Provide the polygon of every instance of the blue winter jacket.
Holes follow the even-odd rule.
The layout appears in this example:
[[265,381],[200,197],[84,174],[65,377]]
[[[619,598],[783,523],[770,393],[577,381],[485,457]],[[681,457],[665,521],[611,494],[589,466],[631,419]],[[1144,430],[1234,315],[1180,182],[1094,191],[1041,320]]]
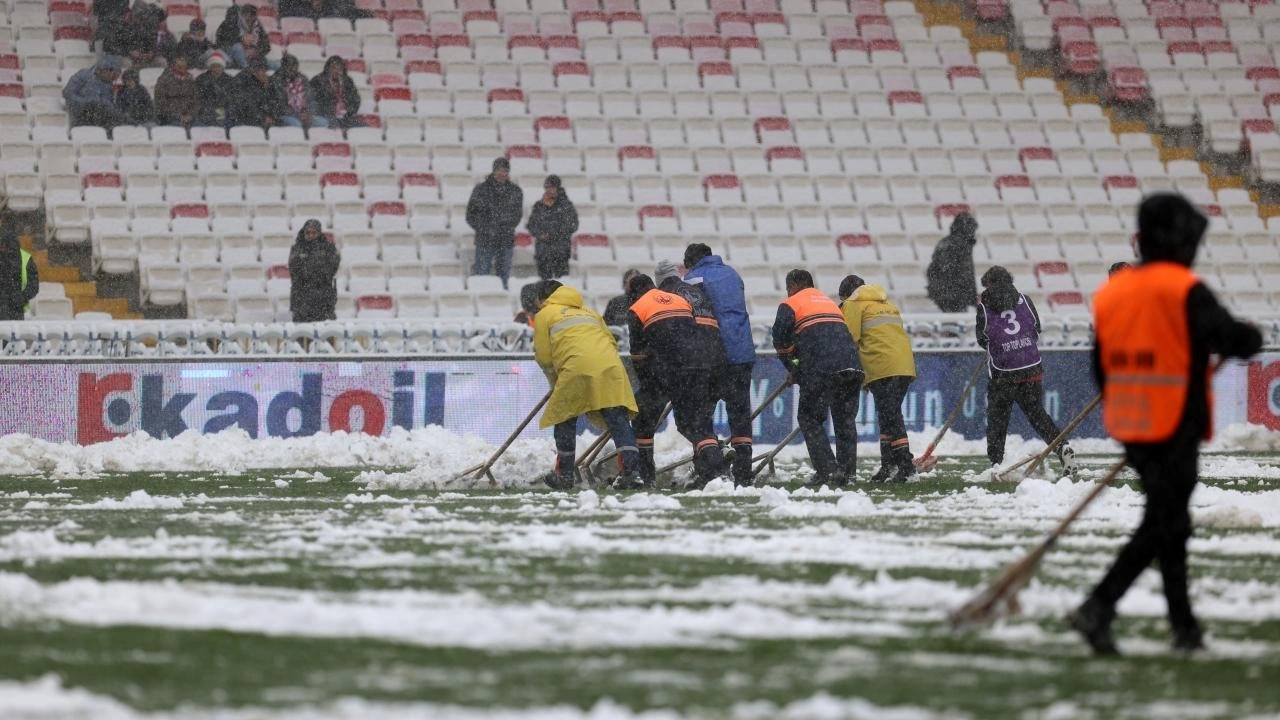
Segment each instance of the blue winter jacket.
[[684,278],[686,283],[702,285],[710,299],[720,328],[721,337],[729,364],[753,363],[755,359],[755,350],[742,279],[736,271],[724,264],[718,255],[710,255],[700,260],[694,267],[688,270]]

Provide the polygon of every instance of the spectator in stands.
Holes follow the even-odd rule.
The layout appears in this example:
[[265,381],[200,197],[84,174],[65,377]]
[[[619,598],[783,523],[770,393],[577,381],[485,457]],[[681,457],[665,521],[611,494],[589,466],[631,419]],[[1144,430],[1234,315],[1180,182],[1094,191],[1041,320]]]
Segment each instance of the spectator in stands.
[[308,129],[315,126],[328,128],[329,124],[328,118],[317,115],[314,94],[310,84],[300,72],[298,59],[294,55],[285,54],[282,59],[280,69],[272,76],[271,84],[276,97],[275,103],[281,112],[279,119],[280,123],[287,126]]
[[109,129],[126,122],[115,106],[114,84],[120,73],[122,62],[120,58],[109,55],[103,57],[96,65],[75,72],[62,92],[73,126],[97,126]]
[[348,75],[346,62],[340,56],[331,56],[326,61],[323,72],[312,79],[310,83],[316,106],[316,114],[330,120],[330,127],[345,129],[364,126],[357,116],[360,107],[361,99],[353,81]]
[[94,37],[100,44],[103,54],[123,56],[127,54],[126,45],[129,38],[128,28],[129,12],[129,0],[93,0],[92,12],[97,20],[97,29]]
[[143,126],[155,124],[155,115],[151,96],[140,83],[139,72],[135,69],[125,70],[122,76],[122,85],[116,96],[116,108],[123,116],[126,124]]
[[963,312],[977,306],[977,292],[973,255],[978,224],[970,214],[963,212],[954,217],[949,233],[936,247],[927,270],[927,292],[929,297],[944,312]]
[[165,24],[166,12],[161,8],[138,0],[131,9],[125,31],[125,51],[134,69],[149,66],[158,61],[164,61],[174,53],[176,45]]
[[608,302],[603,317],[607,325],[620,327],[626,326],[631,303],[627,293],[628,286],[632,278],[641,273],[635,269],[628,269],[622,276],[622,283],[623,293],[613,298]]
[[281,17],[303,17],[315,20],[327,17],[335,17],[353,20],[372,16],[372,14],[360,9],[350,0],[281,0],[278,5],[278,12]]
[[1108,276],[1116,275],[1116,273],[1126,269],[1130,269],[1132,266],[1129,262],[1123,261],[1118,261],[1110,266],[1108,270]]
[[251,60],[258,58],[265,61],[271,46],[268,34],[257,17],[257,8],[251,4],[230,6],[223,21],[219,26],[216,33],[216,44],[231,60],[233,67],[248,68]]
[[510,163],[504,156],[493,161],[491,174],[474,188],[466,209],[466,222],[475,232],[475,260],[472,273],[476,275],[495,274],[500,278],[505,289],[509,277],[514,246],[514,235],[523,213],[523,194],[521,188],[509,179]]
[[154,98],[157,123],[164,125],[177,125],[189,128],[194,122],[199,110],[199,98],[196,81],[189,71],[187,58],[179,54],[171,63],[157,81]]
[[576,209],[563,188],[560,176],[548,175],[544,183],[544,195],[533,206],[526,227],[535,240],[535,261],[540,279],[552,279],[568,275],[573,235],[579,228],[579,219]]
[[181,57],[185,59],[188,68],[204,68],[208,58],[214,50],[213,43],[208,39],[205,22],[198,18],[191,20],[188,33],[184,33],[175,50],[174,57]]
[[520,295],[521,311],[514,316],[513,322],[521,324],[528,324],[531,328],[534,324],[534,319],[538,310],[539,303],[537,295],[538,287],[538,283],[529,283],[521,287]]
[[336,319],[337,286],[336,276],[340,263],[340,255],[334,244],[324,236],[319,219],[308,219],[300,230],[290,251],[288,264],[291,278],[290,299],[290,311],[294,322],[314,322]]
[[195,80],[198,99],[198,111],[195,124],[207,126],[227,127],[230,114],[231,99],[234,92],[234,80],[225,71],[226,60],[222,53],[214,51],[207,60],[208,69]]
[[14,228],[11,219],[6,219],[0,230],[0,321],[23,320],[28,303],[39,293],[39,280],[36,263],[30,253],[21,248],[17,232]]
[[230,126],[256,126],[264,129],[279,125],[283,111],[269,77],[267,62],[262,58],[255,58],[250,61],[248,68],[235,78],[231,101]]

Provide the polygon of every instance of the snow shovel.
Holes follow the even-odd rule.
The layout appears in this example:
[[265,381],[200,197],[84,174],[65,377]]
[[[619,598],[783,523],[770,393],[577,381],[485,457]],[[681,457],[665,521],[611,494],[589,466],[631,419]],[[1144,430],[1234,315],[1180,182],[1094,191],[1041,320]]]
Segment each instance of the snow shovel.
[[504,443],[484,462],[470,467],[453,476],[448,482],[451,483],[468,476],[478,480],[482,475],[488,477],[491,488],[497,485],[496,479],[491,472],[491,467],[509,447],[519,435],[548,402],[553,390],[548,390],[541,400],[534,407]]
[[1104,476],[1095,482],[1094,486],[1040,543],[1027,555],[1010,565],[985,588],[963,605],[949,613],[949,619],[952,629],[972,628],[989,625],[1004,613],[1015,615],[1021,611],[1017,596],[1021,589],[1027,585],[1035,574],[1043,558],[1070,526],[1109,485],[1125,467],[1127,461],[1121,460],[1112,466]]
[[976,383],[981,371],[986,365],[986,361],[984,357],[973,371],[957,402],[944,423],[923,454],[913,460],[916,467],[920,472],[927,472],[935,468],[939,462],[939,458],[933,455],[934,450],[957,418],[967,396]]
[[1046,447],[1041,452],[1026,458],[994,475],[992,479],[996,481],[1004,481],[1009,480],[1012,473],[1022,467],[1027,466],[1020,474],[1024,476],[1033,474],[1054,450],[1085,418],[1102,401],[1102,395],[1098,394]]
[[802,430],[797,426],[782,440],[770,451],[758,459],[755,469],[753,470],[752,477],[755,478],[759,476],[767,464],[770,476],[775,474],[774,460],[778,454],[790,444]]
[[[749,419],[753,421],[762,413],[764,409],[774,402],[791,383],[789,379],[776,387],[753,412]],[[657,469],[656,474],[660,475],[674,470],[693,461],[695,456],[691,453],[689,456],[669,464],[661,468]]]

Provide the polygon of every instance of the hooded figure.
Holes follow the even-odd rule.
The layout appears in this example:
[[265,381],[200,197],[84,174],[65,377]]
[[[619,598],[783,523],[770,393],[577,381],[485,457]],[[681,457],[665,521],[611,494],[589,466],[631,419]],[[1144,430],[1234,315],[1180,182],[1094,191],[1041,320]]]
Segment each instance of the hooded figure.
[[97,126],[109,129],[125,122],[123,115],[115,108],[114,82],[119,76],[122,66],[121,58],[109,55],[104,57],[94,66],[77,71],[66,84],[62,93],[73,126]]
[[310,83],[317,116],[329,119],[332,125],[342,128],[360,127],[364,124],[358,117],[361,101],[359,93],[347,71],[346,63],[340,56],[331,56],[326,60],[323,71],[311,79]]
[[1140,264],[1112,275],[1094,297],[1094,372],[1103,396],[1103,423],[1110,435],[1124,444],[1125,460],[1138,473],[1146,500],[1143,518],[1107,573],[1080,607],[1069,615],[1066,622],[1081,635],[1097,654],[1110,655],[1118,653],[1111,631],[1116,605],[1143,570],[1156,562],[1160,570],[1174,650],[1189,652],[1203,647],[1202,629],[1191,608],[1188,589],[1187,544],[1192,531],[1188,503],[1198,481],[1199,443],[1212,435],[1209,354],[1247,359],[1261,350],[1262,336],[1256,327],[1232,318],[1190,268],[1209,221],[1180,195],[1161,193],[1148,196],[1140,205],[1137,218]]
[[271,86],[276,96],[275,103],[281,114],[279,119],[283,125],[308,129],[312,126],[326,128],[330,125],[328,119],[318,114],[313,90],[308,80],[299,72],[299,60],[293,55],[285,54],[282,58],[280,67],[271,78]]
[[523,194],[520,187],[509,179],[510,163],[504,156],[493,160],[492,173],[475,186],[467,204],[465,218],[467,223],[475,232],[475,257],[472,274],[479,275],[493,274],[499,276],[505,288],[510,272],[514,245],[514,235],[523,213]]
[[873,396],[879,431],[881,466],[871,479],[874,483],[884,481],[903,482],[916,473],[902,412],[902,404],[910,385],[916,377],[913,351],[898,308],[889,299],[883,287],[867,283],[858,275],[849,275],[842,282],[838,292],[845,322],[857,346],[860,360],[866,374],[865,387]]
[[549,175],[544,184],[544,194],[532,207],[526,228],[535,240],[535,260],[539,276],[544,279],[557,278],[568,274],[573,234],[577,232],[579,225],[578,213],[562,186],[561,179],[556,175]]
[[39,293],[39,278],[34,258],[26,251],[21,248],[18,236],[10,221],[6,221],[0,229],[0,321],[23,320],[27,304]]
[[290,309],[294,322],[314,322],[334,319],[337,299],[336,275],[340,264],[340,256],[335,246],[323,234],[319,220],[309,218],[299,232],[291,249],[288,262],[291,280],[290,297]]
[[967,213],[961,213],[954,218],[948,236],[942,239],[935,249],[926,272],[928,297],[944,312],[964,312],[977,305],[977,289],[974,281],[975,273],[973,255],[978,225],[975,219]]
[[585,415],[596,428],[608,426],[621,462],[623,486],[630,486],[636,477],[638,455],[629,419],[638,411],[630,380],[620,358],[615,337],[595,311],[585,306],[580,292],[553,279],[536,284],[539,309],[534,320],[534,356],[553,388],[540,421],[540,428],[553,427],[557,451],[555,470],[544,477],[544,482],[554,489],[570,489],[575,483],[574,468],[577,417]]
[[258,19],[256,6],[249,4],[228,6],[224,19],[216,31],[216,44],[231,60],[234,66],[242,68],[248,67],[250,61],[254,59],[265,59],[271,48],[269,35]]

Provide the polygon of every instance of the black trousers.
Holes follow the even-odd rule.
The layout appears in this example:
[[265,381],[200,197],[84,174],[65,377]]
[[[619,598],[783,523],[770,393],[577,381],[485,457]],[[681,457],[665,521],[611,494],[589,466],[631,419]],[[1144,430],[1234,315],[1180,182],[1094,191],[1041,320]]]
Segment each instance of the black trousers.
[[[831,374],[817,382],[807,382],[800,385],[797,413],[799,426],[804,436],[811,462],[817,474],[824,476],[843,475],[852,476],[856,470],[857,448],[856,419],[862,375],[856,372]],[[836,453],[832,453],[825,426],[828,415],[831,419],[836,439]]]
[[1104,607],[1113,608],[1140,574],[1156,560],[1159,564],[1170,624],[1175,631],[1197,627],[1188,595],[1187,544],[1192,532],[1189,501],[1197,481],[1199,438],[1189,437],[1190,433],[1180,433],[1185,436],[1169,442],[1153,444],[1128,444],[1125,448],[1127,462],[1138,472],[1147,499],[1141,522],[1119,553],[1113,565],[1091,594]]
[[740,484],[751,482],[753,433],[751,415],[753,411],[750,392],[754,363],[729,364],[723,373],[717,373],[715,379],[715,400],[724,400],[731,435],[730,443],[735,453],[732,470],[735,481]]
[[893,376],[876,380],[867,384],[867,389],[873,396],[881,441],[889,443],[906,439],[906,429],[902,411],[902,404],[908,389],[914,378],[909,376]]
[[[611,435],[618,456],[619,468],[622,473],[638,470],[637,446],[627,410],[622,407],[612,407],[599,411]],[[576,456],[577,417],[555,424],[553,431],[557,452],[556,472],[562,475],[571,475]]]
[[541,279],[554,279],[568,275],[571,251],[569,244],[546,244],[540,243],[535,246],[535,262],[538,274]]
[[1015,382],[993,378],[988,386],[987,450],[990,463],[997,464],[1003,463],[1006,437],[1013,403],[1017,404],[1040,437],[1048,444],[1059,434],[1059,428],[1045,409],[1043,403],[1043,386],[1040,380]]
[[652,454],[653,440],[664,406],[670,400],[677,431],[694,445],[695,457],[695,470],[707,480],[723,471],[723,458],[713,428],[713,415],[716,398],[714,394],[712,368],[687,367],[660,373],[640,372],[640,388],[636,395],[639,413],[632,422],[638,447],[641,451],[640,472],[647,480],[652,477]]

